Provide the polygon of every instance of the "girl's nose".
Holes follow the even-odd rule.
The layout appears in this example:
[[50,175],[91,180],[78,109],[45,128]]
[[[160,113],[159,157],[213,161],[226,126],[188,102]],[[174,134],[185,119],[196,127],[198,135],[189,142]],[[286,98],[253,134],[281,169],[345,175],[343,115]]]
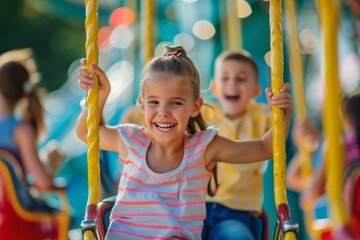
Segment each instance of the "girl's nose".
[[158,112],[158,116],[165,117],[169,117],[170,116],[170,112],[169,111],[166,107],[161,107],[163,108],[160,108]]

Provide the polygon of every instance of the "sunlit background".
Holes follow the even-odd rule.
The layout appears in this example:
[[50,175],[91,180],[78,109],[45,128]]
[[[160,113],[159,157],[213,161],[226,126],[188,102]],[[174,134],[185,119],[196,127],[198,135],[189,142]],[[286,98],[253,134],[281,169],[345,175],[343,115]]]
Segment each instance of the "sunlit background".
[[[99,30],[98,34],[99,64],[107,73],[112,84],[112,91],[105,110],[105,117],[110,124],[118,123],[123,113],[136,102],[143,63],[145,34],[150,31],[154,36],[153,55],[161,55],[164,44],[184,46],[200,71],[204,98],[208,101],[216,101],[208,90],[209,84],[212,79],[214,59],[224,49],[242,49],[250,53],[260,67],[260,83],[263,88],[270,86],[270,54],[269,0],[154,0],[155,12],[152,24],[144,26],[143,1],[133,0],[99,0]],[[66,154],[66,161],[58,175],[68,180],[68,193],[75,221],[72,227],[72,239],[80,238],[78,231],[84,212],[87,196],[87,177],[86,146],[76,139],[74,128],[76,118],[81,109],[80,101],[86,96],[77,86],[77,73],[80,59],[85,56],[85,9],[83,0],[20,0],[16,1],[0,0],[0,54],[13,49],[32,48],[37,62],[40,79],[38,86],[44,89],[44,104],[48,129],[48,134],[39,147],[43,146],[48,140],[53,139],[58,141]],[[324,91],[322,48],[322,42],[315,2],[311,0],[299,0],[297,5],[298,25],[298,36],[301,47],[304,71],[305,95],[310,117],[320,125]],[[359,40],[353,15],[345,5],[342,10],[339,34],[339,56],[340,80],[345,93],[351,92],[359,86],[360,75]],[[265,175],[265,196],[264,207],[270,218],[270,233],[273,233],[276,217],[273,196],[272,164],[271,162]],[[109,160],[104,165],[104,171],[108,173],[110,182],[117,178],[121,169],[115,155],[102,153],[102,157]],[[298,206],[298,195],[290,191],[288,195],[292,216],[298,223],[303,224],[302,214]],[[291,81],[290,68],[288,61],[288,47],[292,45],[287,40],[286,16],[284,16],[285,81]],[[116,186],[104,187],[104,196],[115,194]],[[288,160],[292,157],[291,143],[289,143]],[[306,239],[304,231],[300,231],[300,239]],[[265,103],[265,97],[262,93],[258,100]]]

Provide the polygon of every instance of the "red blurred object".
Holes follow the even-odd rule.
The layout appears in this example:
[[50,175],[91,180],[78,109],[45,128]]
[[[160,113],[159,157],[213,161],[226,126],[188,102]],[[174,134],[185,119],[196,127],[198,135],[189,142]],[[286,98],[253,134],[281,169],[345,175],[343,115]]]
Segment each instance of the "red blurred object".
[[109,19],[109,23],[110,25],[115,27],[118,26],[128,26],[134,21],[135,17],[135,13],[130,9],[125,7],[120,7],[122,8],[117,8],[117,9],[113,11]]
[[0,150],[0,233],[1,239],[18,240],[22,239],[33,240],[45,239],[47,240],[66,239],[69,220],[69,214],[62,211],[56,212],[50,212],[46,210],[30,210],[21,204],[30,202],[29,194],[23,194],[26,192],[20,190],[25,190],[29,193],[23,175],[19,165],[15,157],[11,153],[4,150]]
[[99,29],[98,36],[98,45],[99,49],[104,50],[110,49],[111,47],[109,40],[111,34],[113,30],[113,27],[107,26]]

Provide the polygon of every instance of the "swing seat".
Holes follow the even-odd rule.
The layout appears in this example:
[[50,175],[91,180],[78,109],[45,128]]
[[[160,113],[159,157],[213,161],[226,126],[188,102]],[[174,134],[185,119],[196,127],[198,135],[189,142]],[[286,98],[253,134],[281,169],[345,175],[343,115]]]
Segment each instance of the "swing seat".
[[100,238],[101,239],[105,239],[105,237],[107,230],[109,226],[109,219],[111,211],[114,205],[115,205],[116,195],[113,196],[108,198],[103,199],[98,205],[97,208],[97,213],[96,222]]
[[318,219],[313,221],[312,227],[317,234],[321,240],[350,239],[360,239],[360,159],[355,161],[349,166],[345,169],[344,178],[344,184],[348,185],[348,206],[350,213],[350,224],[344,226],[340,229],[336,230],[332,229],[332,224],[330,219]]
[[0,149],[0,233],[1,239],[7,239],[18,240],[23,239],[34,240],[45,239],[50,240],[63,239],[67,239],[67,235],[70,216],[68,212],[69,208],[64,189],[55,189],[54,193],[58,195],[62,201],[62,205],[63,210],[57,210],[49,206],[42,201],[34,197],[30,192],[20,165],[14,154],[5,149]]

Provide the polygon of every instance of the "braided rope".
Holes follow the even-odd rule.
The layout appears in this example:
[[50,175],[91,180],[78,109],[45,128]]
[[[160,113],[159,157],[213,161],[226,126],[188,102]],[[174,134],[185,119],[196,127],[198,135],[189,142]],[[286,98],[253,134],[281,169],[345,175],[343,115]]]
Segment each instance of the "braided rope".
[[[88,151],[87,155],[88,163],[88,185],[89,191],[88,200],[88,204],[96,204],[99,202],[100,190],[100,178],[99,155],[99,120],[100,122],[98,105],[99,97],[99,88],[97,75],[95,74],[93,87],[89,90],[87,98],[87,109],[88,113],[87,120],[87,126],[88,132],[87,141]],[[85,46],[87,62],[86,63],[86,68],[91,72],[90,65],[93,64],[98,64],[98,48],[97,44],[98,24],[97,20],[98,18],[98,7],[97,0],[85,0],[86,14],[85,26],[86,34],[86,41]]]
[[[287,203],[286,192],[286,184],[285,180],[286,172],[285,134],[284,113],[282,109],[272,106],[273,116],[273,137],[274,159],[274,173],[275,195],[275,201],[276,205]],[[271,78],[272,90],[275,96],[280,93],[280,89],[284,83],[283,78],[283,49],[282,26],[282,5],[281,0],[270,0],[270,26],[271,34],[270,38],[271,46]]]

